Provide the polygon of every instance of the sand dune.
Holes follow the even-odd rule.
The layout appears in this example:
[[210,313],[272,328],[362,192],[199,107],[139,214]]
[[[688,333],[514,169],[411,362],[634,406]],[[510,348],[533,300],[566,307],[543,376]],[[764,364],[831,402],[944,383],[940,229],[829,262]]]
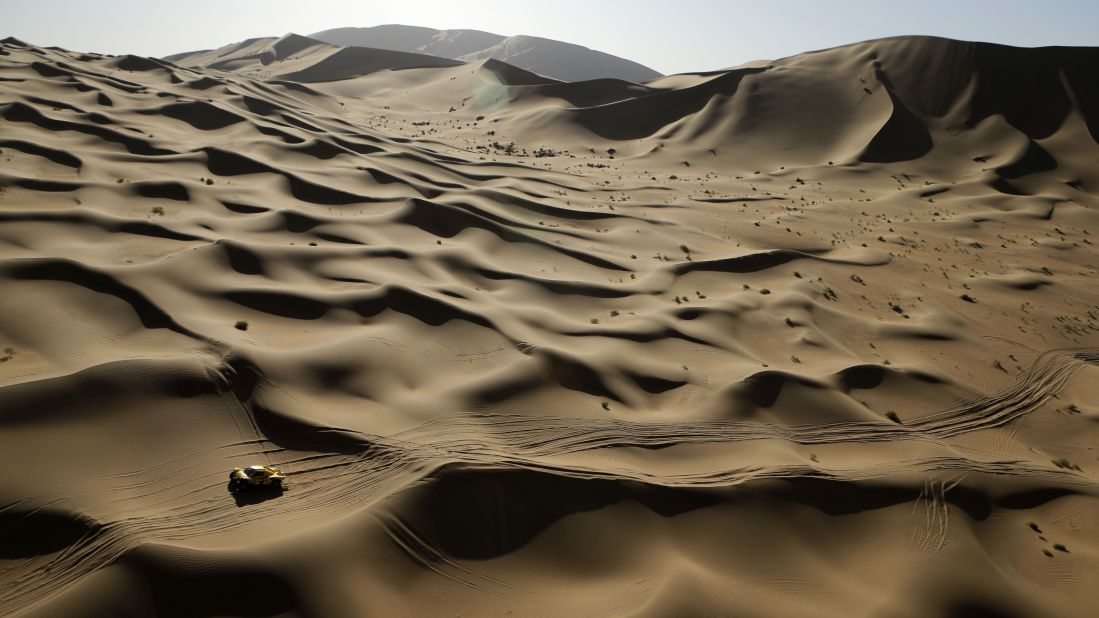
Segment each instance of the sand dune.
[[[922,37],[878,40],[712,73],[675,76],[640,84],[614,78],[564,83],[490,58],[465,63],[419,54],[338,46],[288,34],[165,59],[85,54],[4,39],[0,52],[0,615],[373,615],[1092,616],[1099,610],[1096,423],[1099,419],[1098,109],[1095,49],[1021,49]],[[228,493],[227,471],[255,463],[278,465],[290,476],[287,492]]]
[[443,30],[395,24],[360,28],[336,28],[312,34],[312,38],[336,45],[365,47],[432,55],[467,62],[494,59],[561,81],[576,81],[607,78],[635,81],[645,81],[663,77],[660,73],[636,62],[582,46],[544,38],[524,35],[507,37],[482,31],[465,29]]
[[229,71],[261,79],[283,79],[302,83],[335,81],[358,77],[382,70],[396,70],[427,67],[459,66],[460,62],[427,55],[360,47],[335,46],[295,34],[289,34],[284,37],[257,39],[213,50],[179,54],[168,58],[183,66],[195,66]]

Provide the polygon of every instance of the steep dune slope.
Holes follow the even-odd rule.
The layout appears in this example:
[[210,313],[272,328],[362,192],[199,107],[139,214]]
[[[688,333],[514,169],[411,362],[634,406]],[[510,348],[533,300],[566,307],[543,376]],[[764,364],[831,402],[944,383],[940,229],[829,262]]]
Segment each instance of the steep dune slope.
[[1002,119],[1009,129],[1031,139],[1047,139],[1077,110],[1094,139],[1096,132],[1096,79],[1088,70],[1099,58],[1096,49],[1023,49],[918,36],[874,41],[787,58],[765,65],[712,73],[691,83],[670,88],[651,87],[608,102],[579,100],[568,93],[585,91],[584,83],[559,87],[551,94],[569,103],[558,110],[535,110],[533,118],[520,117],[516,124],[555,125],[564,122],[578,124],[597,136],[615,140],[643,140],[662,143],[672,142],[701,151],[743,147],[755,152],[780,152],[783,162],[816,163],[855,160],[884,163],[916,159],[929,153],[937,140],[946,144],[959,132]]
[[[872,41],[753,66],[639,84],[609,79],[564,84],[495,60],[469,63],[325,44],[289,34],[167,60],[76,53],[5,39],[0,46],[0,575],[0,615],[519,615],[1092,616],[1099,606],[1090,576],[1098,567],[1099,273],[1099,174],[1093,49],[1018,49],[925,38]],[[255,462],[280,466],[291,478],[287,492],[228,493],[226,472]]]
[[315,39],[338,45],[365,47],[433,55],[468,62],[492,59],[512,64],[523,69],[561,81],[580,81],[606,78],[641,82],[661,77],[660,73],[636,62],[582,46],[544,38],[523,35],[509,37],[481,31],[464,29],[442,30],[420,27],[391,24],[364,28],[345,27],[327,30],[310,35]]
[[414,68],[457,66],[460,62],[426,55],[360,47],[338,47],[295,34],[290,34],[277,38],[256,39],[210,51],[193,52],[169,56],[168,59],[181,65],[231,71],[259,79],[284,79],[303,83],[336,81],[362,76],[382,70],[398,70]]

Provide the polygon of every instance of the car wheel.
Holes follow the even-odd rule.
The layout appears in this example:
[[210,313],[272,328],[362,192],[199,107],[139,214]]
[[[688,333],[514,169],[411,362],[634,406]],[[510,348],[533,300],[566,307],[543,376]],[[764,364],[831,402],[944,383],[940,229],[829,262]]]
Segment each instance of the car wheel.
[[282,479],[276,479],[272,481],[272,487],[275,489],[280,491],[284,489]]

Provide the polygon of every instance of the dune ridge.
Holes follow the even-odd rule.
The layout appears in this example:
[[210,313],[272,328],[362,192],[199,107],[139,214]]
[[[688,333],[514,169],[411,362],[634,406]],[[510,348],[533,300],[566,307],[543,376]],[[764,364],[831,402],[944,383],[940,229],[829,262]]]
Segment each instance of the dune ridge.
[[663,76],[657,71],[633,61],[565,42],[525,35],[507,37],[477,30],[435,30],[430,28],[391,24],[365,28],[337,28],[314,33],[311,37],[331,44],[375,48],[432,55],[466,62],[493,59],[560,81],[577,81],[606,78],[634,81],[645,81]]

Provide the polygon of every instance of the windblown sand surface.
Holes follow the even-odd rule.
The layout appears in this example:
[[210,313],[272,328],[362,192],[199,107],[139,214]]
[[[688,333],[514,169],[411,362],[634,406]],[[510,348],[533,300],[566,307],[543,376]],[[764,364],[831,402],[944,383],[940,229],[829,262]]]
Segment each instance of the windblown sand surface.
[[523,69],[564,81],[576,81],[606,77],[612,77],[634,81],[648,81],[662,76],[658,71],[632,61],[577,45],[533,36],[520,35],[508,37],[478,30],[438,30],[424,27],[391,24],[362,28],[338,28],[311,34],[311,38],[338,45],[378,48],[438,56],[471,62],[493,58]]
[[[85,55],[6,40],[0,52],[0,556],[0,615],[583,616],[1093,616],[1099,613],[1099,252],[1099,54],[1095,49],[1019,49],[925,38],[874,41],[716,73],[672,76],[641,85],[611,80],[561,84],[495,61],[467,64],[412,54],[335,47],[295,36],[249,42],[191,61]],[[256,463],[280,466],[291,479],[287,492],[228,493],[227,471]]]

